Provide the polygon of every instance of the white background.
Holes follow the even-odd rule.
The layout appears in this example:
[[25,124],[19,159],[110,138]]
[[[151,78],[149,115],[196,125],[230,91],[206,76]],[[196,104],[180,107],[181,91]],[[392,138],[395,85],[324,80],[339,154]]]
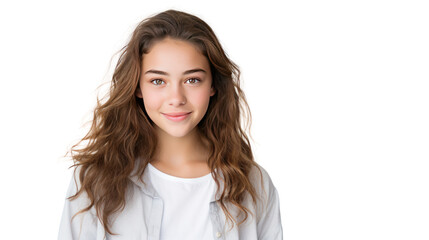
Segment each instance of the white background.
[[267,1],[209,1],[27,1],[0,2],[0,113],[0,157],[1,161],[0,180],[0,226],[2,239],[56,239],[66,191],[71,175],[71,161],[63,157],[67,150],[83,136],[88,129],[97,95],[101,96],[108,87],[109,77],[116,63],[114,54],[124,45],[138,22],[152,14],[172,8],[195,14],[211,25],[229,56],[242,69],[242,83],[253,115],[252,134],[256,159],[269,173],[280,195],[284,237],[289,240],[338,239],[429,239],[429,18],[427,1],[383,1],[379,0],[339,1]]

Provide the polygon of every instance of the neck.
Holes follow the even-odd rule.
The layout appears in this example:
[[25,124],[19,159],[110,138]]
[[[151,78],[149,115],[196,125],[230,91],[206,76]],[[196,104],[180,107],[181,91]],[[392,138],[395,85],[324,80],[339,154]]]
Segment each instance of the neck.
[[208,152],[207,147],[204,143],[196,126],[190,133],[185,136],[181,137],[175,137],[168,134],[161,129],[157,129],[158,143],[156,151],[154,157],[151,161],[165,164],[170,166],[181,167],[179,166],[198,164],[207,161],[208,156]]

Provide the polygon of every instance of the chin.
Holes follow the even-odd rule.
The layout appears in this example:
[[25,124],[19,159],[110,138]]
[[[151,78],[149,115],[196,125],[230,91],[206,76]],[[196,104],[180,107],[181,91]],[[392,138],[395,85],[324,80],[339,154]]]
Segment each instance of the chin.
[[173,137],[180,138],[187,136],[191,131],[192,133],[192,130],[185,129],[181,128],[183,129],[162,129],[166,134]]
[[190,133],[188,132],[184,133],[173,133],[169,134],[171,133],[168,134],[173,137],[180,138],[181,138],[186,136]]

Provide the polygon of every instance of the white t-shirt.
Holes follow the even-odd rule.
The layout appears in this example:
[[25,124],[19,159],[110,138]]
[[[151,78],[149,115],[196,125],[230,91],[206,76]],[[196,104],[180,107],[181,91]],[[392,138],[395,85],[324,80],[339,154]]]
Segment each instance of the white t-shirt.
[[160,240],[172,240],[183,239],[190,240],[213,239],[213,227],[210,219],[209,210],[209,203],[215,192],[216,188],[216,184],[210,173],[204,176],[196,178],[181,178],[167,174],[159,170],[149,163],[148,165],[149,171],[148,171],[151,182],[163,201],[164,210],[163,208],[162,221],[160,235]]

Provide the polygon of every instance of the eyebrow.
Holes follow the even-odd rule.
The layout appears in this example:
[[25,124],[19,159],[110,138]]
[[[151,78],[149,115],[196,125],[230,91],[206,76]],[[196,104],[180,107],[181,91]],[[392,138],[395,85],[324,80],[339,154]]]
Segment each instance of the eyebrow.
[[[166,72],[160,70],[156,70],[153,69],[146,71],[145,74],[152,73],[156,74],[169,76],[170,75]],[[185,75],[197,72],[201,72],[206,73],[206,71],[200,68],[194,68],[196,69],[191,69],[184,72],[183,71],[183,75]]]

